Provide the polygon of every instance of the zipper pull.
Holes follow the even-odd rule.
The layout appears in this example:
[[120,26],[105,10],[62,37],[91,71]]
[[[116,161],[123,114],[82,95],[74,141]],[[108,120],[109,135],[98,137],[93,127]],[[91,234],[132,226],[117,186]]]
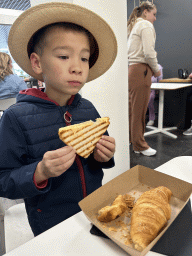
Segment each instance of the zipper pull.
[[66,125],[71,125],[72,117],[72,116],[67,110],[64,114],[64,118]]

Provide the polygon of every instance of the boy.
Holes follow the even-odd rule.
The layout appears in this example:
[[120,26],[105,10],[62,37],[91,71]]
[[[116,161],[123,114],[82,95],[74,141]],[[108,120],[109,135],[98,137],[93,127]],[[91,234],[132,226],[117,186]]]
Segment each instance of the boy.
[[117,50],[116,40],[113,32],[106,22],[97,15],[86,9],[72,4],[60,3],[48,3],[33,7],[24,12],[14,23],[9,34],[9,49],[16,62],[31,76],[45,82],[45,91],[33,88],[21,91],[17,98],[17,103],[4,112],[0,125],[0,156],[0,196],[12,199],[24,198],[29,223],[35,236],[41,233],[80,211],[78,202],[101,186],[103,175],[102,168],[110,168],[114,166],[113,156],[115,151],[115,139],[105,134],[97,144],[93,153],[86,159],[77,156],[75,151],[72,147],[63,145],[58,136],[58,129],[63,126],[82,122],[100,117],[97,111],[89,101],[82,98],[78,93],[85,83],[102,75],[112,64],[116,56]]

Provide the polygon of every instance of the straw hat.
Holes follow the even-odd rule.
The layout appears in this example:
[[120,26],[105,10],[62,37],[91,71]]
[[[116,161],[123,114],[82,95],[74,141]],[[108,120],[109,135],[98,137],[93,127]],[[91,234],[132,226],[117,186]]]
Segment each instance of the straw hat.
[[16,20],[12,26],[9,34],[8,43],[9,49],[12,56],[19,66],[27,73],[31,76],[39,80],[43,80],[42,76],[35,74],[31,67],[30,60],[28,56],[28,45],[29,41],[34,34],[41,28],[45,26],[53,23],[62,22],[68,22],[77,24],[87,29],[94,37],[98,45],[99,51],[99,55],[94,65],[90,69],[88,78],[87,82],[95,79],[103,74],[110,68],[114,61],[116,57],[117,53],[117,42],[114,33],[106,21],[99,16],[95,13],[87,9],[80,6],[74,4],[55,2],[51,2],[49,3],[41,4],[30,8],[21,14]]

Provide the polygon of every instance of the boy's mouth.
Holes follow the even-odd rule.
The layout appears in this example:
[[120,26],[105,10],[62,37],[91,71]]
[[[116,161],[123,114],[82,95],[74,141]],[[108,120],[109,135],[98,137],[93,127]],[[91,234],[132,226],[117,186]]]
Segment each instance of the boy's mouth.
[[80,86],[82,83],[80,81],[74,80],[72,81],[68,81],[69,84],[73,86]]

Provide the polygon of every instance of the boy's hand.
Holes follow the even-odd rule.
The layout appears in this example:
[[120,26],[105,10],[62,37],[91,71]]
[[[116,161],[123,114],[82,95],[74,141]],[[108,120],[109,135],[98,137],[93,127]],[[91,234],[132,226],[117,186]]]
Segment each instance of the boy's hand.
[[99,162],[108,162],[113,156],[115,152],[115,140],[114,138],[109,136],[103,135],[101,139],[100,139],[96,145],[96,146],[93,152],[94,156],[94,159]]
[[75,159],[76,155],[76,153],[74,149],[70,146],[63,146],[65,147],[55,150],[46,152],[43,157],[42,161],[38,163],[35,173],[35,179],[37,184],[44,180],[45,180],[51,177],[55,177],[59,176],[67,170],[73,163]]

